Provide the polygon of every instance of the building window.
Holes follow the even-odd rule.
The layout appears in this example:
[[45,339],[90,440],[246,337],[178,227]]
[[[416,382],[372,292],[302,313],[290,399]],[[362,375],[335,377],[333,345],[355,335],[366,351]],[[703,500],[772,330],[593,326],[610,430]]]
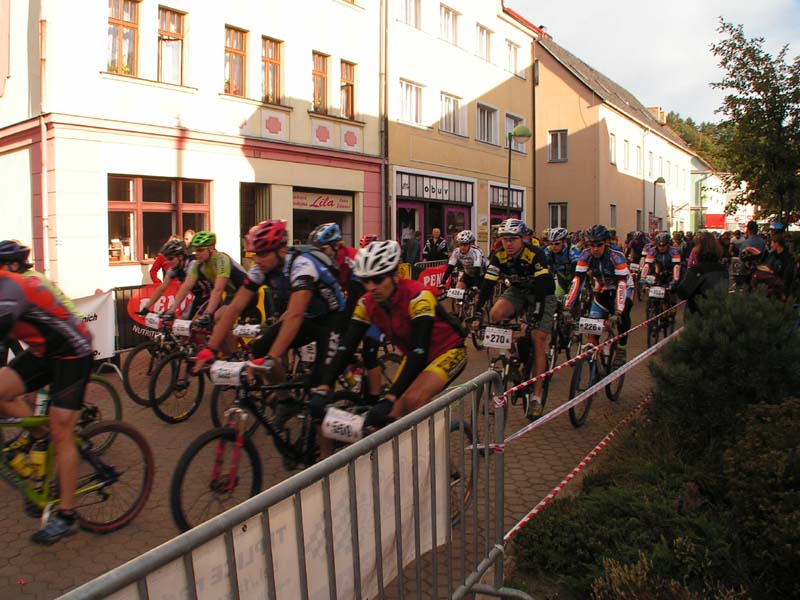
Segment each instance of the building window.
[[245,87],[246,43],[246,32],[230,27],[225,27],[225,48],[224,93],[236,96],[245,96]]
[[420,5],[419,0],[401,0],[401,21],[413,27],[418,28],[420,27]]
[[610,227],[615,228],[617,227],[617,204],[610,204],[610,212],[609,223]]
[[282,42],[269,38],[264,37],[262,40],[262,101],[267,103],[276,104],[280,104],[281,96],[280,88],[281,74],[281,54]]
[[[506,209],[508,205],[509,192],[507,187],[499,187],[494,185],[490,185],[490,207]],[[510,210],[516,212],[521,212],[523,207],[524,194],[523,190],[516,188],[511,188],[511,203]]]
[[[508,134],[512,132],[515,127],[523,124],[523,118],[507,113],[506,114],[505,124],[506,126],[506,142],[505,147],[508,148]],[[511,144],[512,150],[521,153],[526,153],[526,147],[525,143],[515,142],[512,137]]]
[[654,160],[654,156],[652,151],[651,150],[648,154],[648,177],[652,178],[653,176]]
[[457,45],[457,24],[458,14],[448,7],[443,4],[440,7],[440,38],[453,45]]
[[317,52],[312,52],[313,62],[312,79],[313,77],[313,111],[320,113],[327,113],[328,56]]
[[158,81],[179,85],[183,84],[183,54],[184,14],[167,8],[159,7],[158,54]]
[[658,161],[658,172],[659,176],[663,176],[663,157],[659,156]]
[[567,203],[549,203],[549,227],[552,228],[560,227],[567,228]]
[[567,144],[568,134],[567,130],[555,130],[549,132],[549,162],[565,162],[568,160],[567,149]]
[[498,144],[497,137],[498,132],[497,119],[497,110],[481,104],[477,104],[477,131],[476,138],[480,141],[497,145]]
[[[670,180],[671,172],[671,161],[667,160],[666,178]],[[671,185],[672,181],[667,181],[667,185]]]
[[209,219],[209,182],[161,178],[149,178],[120,175],[108,175],[108,211],[109,257],[111,262],[145,260],[156,257],[164,243],[173,235],[181,237],[186,229],[201,230],[208,229]]
[[635,158],[636,162],[636,171],[637,175],[642,175],[642,151],[641,146],[636,146],[636,154]]
[[636,213],[636,230],[641,232],[644,228],[643,223],[643,217],[642,210],[637,208]]
[[616,138],[615,134],[609,134],[609,159],[611,164],[616,164],[617,160],[616,155]]
[[355,114],[354,106],[355,98],[354,90],[355,82],[355,64],[342,60],[341,63],[341,116],[348,119],[355,119]]
[[417,124],[422,124],[422,115],[421,98],[422,88],[408,81],[400,80],[401,92],[401,120]]
[[477,39],[476,54],[481,58],[489,62],[491,58],[490,52],[491,42],[491,31],[481,25],[477,25]]
[[519,47],[518,45],[509,40],[506,40],[507,59],[506,70],[512,73],[519,75],[518,59]]
[[625,170],[630,170],[630,156],[629,141],[624,139],[623,146],[623,166]]
[[138,2],[131,0],[109,0],[108,43],[107,72],[131,76],[137,76],[137,65],[136,61],[138,38]]
[[441,111],[439,127],[441,131],[457,134],[462,134],[462,127],[460,121],[460,99],[454,96],[445,94],[441,94],[440,98],[441,106]]

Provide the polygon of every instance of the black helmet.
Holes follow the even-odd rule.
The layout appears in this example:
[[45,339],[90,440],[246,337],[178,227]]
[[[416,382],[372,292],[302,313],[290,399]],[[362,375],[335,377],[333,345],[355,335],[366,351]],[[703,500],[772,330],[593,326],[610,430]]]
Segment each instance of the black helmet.
[[669,245],[671,240],[670,236],[668,232],[661,232],[655,236],[655,241],[657,245]]
[[30,248],[22,245],[17,240],[5,240],[0,242],[0,263],[14,263],[12,262],[26,263],[30,252]]
[[587,241],[592,242],[605,242],[610,239],[610,235],[608,229],[603,225],[594,225],[588,230],[586,235]]
[[186,255],[186,245],[182,240],[174,239],[166,242],[161,249],[161,253],[167,258],[171,258],[178,256]]

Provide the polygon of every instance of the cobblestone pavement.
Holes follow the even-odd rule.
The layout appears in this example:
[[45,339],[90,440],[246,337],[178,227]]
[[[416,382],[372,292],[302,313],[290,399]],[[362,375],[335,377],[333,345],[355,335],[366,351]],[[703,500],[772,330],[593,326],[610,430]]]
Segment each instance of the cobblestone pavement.
[[[43,600],[53,598],[167,541],[178,533],[171,519],[168,496],[170,478],[179,456],[192,439],[211,427],[207,389],[204,404],[186,423],[169,425],[161,421],[149,410],[132,403],[117,384],[123,398],[124,418],[142,431],[152,446],[156,462],[155,484],[144,511],[126,528],[104,536],[81,532],[50,547],[38,547],[29,542],[29,536],[39,525],[37,520],[26,517],[22,509],[22,498],[6,485],[0,489],[0,501],[6,507],[0,521],[0,538],[3,550],[0,554],[0,598],[34,598]],[[628,373],[620,400],[612,403],[601,393],[596,397],[586,424],[580,429],[573,428],[566,415],[510,444],[506,450],[505,525],[507,530],[543,497],[648,393],[651,384],[647,368],[644,364]],[[270,442],[260,431],[257,435],[265,465],[265,485],[272,485],[287,476]],[[551,410],[566,400],[571,372],[566,368],[554,376],[547,409]],[[486,369],[486,354],[472,349],[468,367],[459,381],[466,381]],[[515,431],[527,422],[519,405],[511,407],[507,432]],[[630,337],[628,357],[633,357],[645,348],[645,333],[640,330]],[[644,318],[641,306],[635,306],[633,323],[638,323]]]

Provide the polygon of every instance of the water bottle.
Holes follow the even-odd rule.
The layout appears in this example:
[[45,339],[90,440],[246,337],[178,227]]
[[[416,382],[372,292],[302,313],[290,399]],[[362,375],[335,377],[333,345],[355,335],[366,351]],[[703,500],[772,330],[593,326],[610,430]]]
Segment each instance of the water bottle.
[[49,393],[45,389],[41,389],[37,391],[36,395],[34,412],[34,416],[42,416],[46,415],[49,403]]

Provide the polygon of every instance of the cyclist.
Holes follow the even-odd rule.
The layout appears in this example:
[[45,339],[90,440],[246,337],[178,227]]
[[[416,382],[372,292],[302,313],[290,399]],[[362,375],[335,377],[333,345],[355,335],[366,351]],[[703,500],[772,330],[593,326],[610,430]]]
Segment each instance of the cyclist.
[[466,351],[463,332],[448,320],[447,314],[437,302],[433,294],[421,282],[399,278],[397,270],[401,257],[401,246],[396,241],[378,241],[358,251],[355,271],[367,290],[360,300],[330,367],[326,371],[320,385],[312,391],[311,405],[316,419],[321,420],[324,416],[323,408],[329,401],[333,382],[351,360],[358,343],[372,325],[376,325],[405,356],[389,391],[370,410],[365,421],[366,427],[380,427],[423,406],[460,374],[466,364]]
[[[205,308],[196,314],[195,321],[199,326],[208,327],[212,325],[214,320],[220,316],[215,314],[222,305],[230,302],[235,291],[242,286],[247,276],[246,270],[226,253],[216,250],[217,235],[209,231],[198,231],[192,238],[195,259],[190,266],[182,285],[176,295],[174,307],[163,314],[163,319],[171,320],[187,295],[201,281],[208,284],[211,289]],[[257,305],[255,295],[252,299],[252,306]],[[223,294],[228,295],[223,302]]]
[[[602,225],[594,225],[587,233],[588,248],[581,253],[576,268],[576,273],[564,304],[568,310],[573,308],[580,294],[582,286],[586,283],[587,274],[590,270],[595,292],[589,316],[593,318],[605,318],[610,315],[609,320],[620,323],[621,331],[628,331],[631,325],[632,289],[629,285],[630,274],[625,257],[620,251],[612,249],[608,244],[609,236],[608,229]],[[612,366],[615,370],[626,362],[627,334],[620,339]]]
[[563,297],[568,289],[574,276],[576,264],[580,254],[579,250],[570,243],[568,236],[568,231],[564,228],[559,227],[550,229],[548,236],[549,245],[545,250],[548,267],[555,276],[556,288],[556,297]]
[[[517,346],[522,363],[527,364],[530,354],[531,336],[533,340],[534,364],[536,374],[546,371],[546,350],[553,325],[553,319],[556,309],[555,283],[547,264],[547,258],[543,249],[523,241],[523,233],[528,230],[522,220],[511,218],[502,222],[498,230],[498,236],[502,239],[503,248],[493,254],[482,284],[475,314],[481,314],[483,307],[492,294],[494,286],[499,279],[503,278],[509,281],[510,286],[492,306],[489,316],[491,322],[499,322],[517,315],[527,315],[531,334],[520,339]],[[528,418],[532,420],[542,415],[541,400],[543,381],[536,381],[528,406]]]
[[[177,238],[165,243],[160,252],[164,257],[169,268],[161,283],[147,303],[138,313],[144,317],[156,304],[172,281],[185,282],[188,273],[195,259],[187,251],[185,243]],[[202,304],[206,302],[210,296],[211,286],[208,280],[198,278],[195,285],[191,290],[193,297],[192,304],[186,313],[189,319],[195,315]]]
[[360,242],[360,248],[364,248],[370,243],[374,241],[378,241],[378,236],[375,234],[366,234],[361,237]]
[[[51,441],[54,445],[60,495],[58,510],[31,539],[37,544],[51,544],[77,531],[77,516],[74,510],[74,494],[77,483],[79,459],[72,433],[79,417],[85,388],[91,372],[93,357],[90,334],[80,315],[71,304],[65,304],[59,298],[64,295],[44,277],[31,275],[26,277],[0,268],[0,342],[8,338],[27,344],[27,349],[13,359],[8,366],[0,368],[0,411],[11,417],[33,416],[33,411],[21,396],[50,385],[49,425]],[[32,431],[32,438],[41,437],[43,431]],[[17,448],[17,452],[25,452],[31,448]]]
[[464,230],[457,234],[456,239],[458,247],[452,251],[448,264],[443,275],[439,289],[445,289],[448,280],[453,272],[457,270],[463,272],[456,284],[457,289],[464,289],[479,286],[489,262],[480,249],[475,245],[475,236],[471,230]]
[[668,287],[672,296],[680,280],[681,270],[681,252],[679,247],[672,245],[669,233],[661,232],[656,235],[654,244],[647,249],[644,268],[641,276],[645,278],[652,273],[656,277],[656,284]]

